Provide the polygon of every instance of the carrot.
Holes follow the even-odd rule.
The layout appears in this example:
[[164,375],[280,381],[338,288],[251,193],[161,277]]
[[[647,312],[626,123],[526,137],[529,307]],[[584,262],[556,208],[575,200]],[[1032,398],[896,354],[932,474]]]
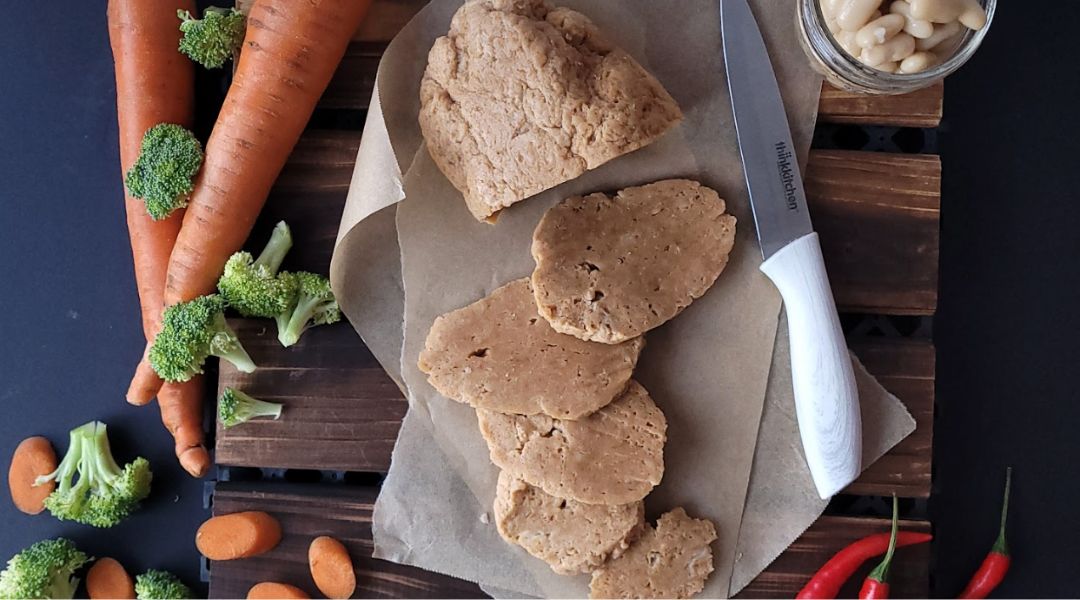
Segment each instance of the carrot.
[[[110,41],[114,57],[121,173],[126,173],[138,158],[144,132],[161,123],[173,123],[190,128],[194,120],[194,66],[177,50],[181,38],[177,10],[195,11],[195,0],[109,0],[107,11]],[[160,327],[168,262],[183,221],[183,211],[179,210],[168,218],[156,222],[148,215],[144,201],[125,193],[125,207],[145,337],[150,343]],[[160,395],[163,422],[176,437],[177,455],[185,469],[194,476],[201,476],[209,467],[209,456],[203,445],[201,399],[202,390],[197,384],[168,385]],[[128,402],[139,405],[148,403],[161,388],[162,382],[143,359],[135,379],[139,384],[128,390]]]
[[106,557],[98,559],[88,571],[86,579],[87,592],[91,600],[102,599],[136,599],[133,579],[119,562],[112,558]]
[[346,548],[340,541],[328,536],[321,536],[313,540],[309,548],[309,565],[312,577],[319,590],[327,597],[333,599],[346,599],[351,597],[356,588],[356,580],[353,565]]
[[13,455],[8,474],[8,485],[13,502],[20,511],[33,515],[41,513],[44,509],[43,501],[55,490],[56,484],[54,480],[35,487],[36,478],[54,472],[58,466],[56,454],[49,441],[45,437],[35,436],[23,440],[17,447]]
[[[173,123],[190,129],[194,116],[194,71],[192,62],[178,52],[180,36],[177,9],[195,11],[195,0],[109,0],[107,13],[110,41],[114,58],[119,132],[121,173],[126,173],[137,160],[144,133],[156,124]],[[125,206],[145,335],[150,341],[159,329],[168,261],[182,223],[180,214],[156,222],[148,215],[144,201],[125,194]]]
[[247,594],[247,600],[306,599],[311,598],[304,591],[294,586],[277,582],[261,582],[252,587]]
[[206,147],[206,156],[170,259],[166,283],[165,301],[168,306],[212,292],[228,258],[242,247],[270,191],[344,53],[349,41],[365,14],[372,0],[323,0],[319,2],[297,2],[293,0],[256,0],[249,13],[247,31],[232,83]]
[[158,394],[158,402],[161,413],[161,419],[167,430],[173,435],[175,442],[175,453],[182,467],[191,475],[198,478],[204,476],[209,469],[211,463],[207,449],[203,446],[202,409],[203,382],[201,377],[196,377],[185,383],[167,383]]
[[196,534],[196,545],[201,554],[212,560],[230,560],[255,556],[269,551],[279,543],[282,534],[279,522],[268,513],[257,511],[248,511],[213,517],[202,524]]
[[[233,80],[206,147],[206,156],[169,261],[164,301],[167,306],[212,293],[228,258],[242,247],[273,185],[340,61],[351,38],[370,5],[372,0],[326,0],[316,3],[287,0],[257,0],[249,12],[247,30]],[[129,389],[129,402],[146,401],[163,383],[147,365],[145,356]]]

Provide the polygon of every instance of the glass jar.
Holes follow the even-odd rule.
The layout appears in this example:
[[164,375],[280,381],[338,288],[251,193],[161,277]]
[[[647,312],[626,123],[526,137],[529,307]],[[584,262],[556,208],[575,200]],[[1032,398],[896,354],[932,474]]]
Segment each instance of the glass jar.
[[854,93],[883,95],[907,93],[927,87],[941,80],[961,67],[976,51],[990,27],[996,7],[996,0],[979,0],[987,15],[986,25],[976,31],[962,27],[963,35],[948,56],[921,72],[910,74],[891,73],[868,66],[851,56],[841,47],[827,27],[820,5],[820,0],[797,0],[796,22],[799,39],[815,70],[820,73],[834,86]]

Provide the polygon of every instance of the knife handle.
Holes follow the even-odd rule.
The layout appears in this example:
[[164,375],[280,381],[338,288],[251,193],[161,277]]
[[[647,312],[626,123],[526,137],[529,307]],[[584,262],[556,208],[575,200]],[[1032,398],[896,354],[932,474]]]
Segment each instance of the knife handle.
[[759,269],[775,283],[783,299],[788,320],[795,405],[803,447],[813,480],[821,499],[829,498],[851,483],[861,471],[861,420],[857,390],[850,357],[839,321],[817,234],[810,233],[788,244],[763,263]]

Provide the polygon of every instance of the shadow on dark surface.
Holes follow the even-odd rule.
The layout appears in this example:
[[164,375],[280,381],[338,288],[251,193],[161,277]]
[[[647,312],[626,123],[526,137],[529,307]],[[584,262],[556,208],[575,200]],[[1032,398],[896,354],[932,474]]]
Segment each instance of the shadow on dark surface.
[[929,505],[936,531],[933,591],[940,597],[955,597],[990,548],[996,534],[1006,464],[1015,466],[1008,537],[1014,556],[1012,568],[996,597],[1075,597],[1074,571],[1080,560],[1079,480],[1076,475],[1080,449],[1075,431],[1080,419],[1080,404],[1070,376],[1076,372],[1075,338],[1080,328],[1080,273],[1075,258],[1080,252],[1080,203],[1074,178],[1077,172],[1080,78],[1067,59],[1080,27],[1080,3],[1043,1],[1000,1],[992,30],[976,57],[945,84],[945,120],[940,137],[943,170],[940,307],[935,328],[938,353],[934,494]]

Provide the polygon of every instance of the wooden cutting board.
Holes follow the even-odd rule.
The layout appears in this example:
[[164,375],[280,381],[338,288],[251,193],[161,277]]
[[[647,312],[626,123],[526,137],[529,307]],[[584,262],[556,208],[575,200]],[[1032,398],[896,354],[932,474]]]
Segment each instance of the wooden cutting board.
[[[381,473],[385,473],[407,402],[347,323],[312,329],[295,348],[280,347],[272,322],[237,318],[232,323],[260,369],[249,376],[222,364],[218,385],[242,388],[258,398],[285,403],[288,419],[256,422],[216,432],[215,461],[222,467],[256,468],[278,479],[218,482],[212,500],[215,515],[255,508],[281,517],[285,539],[275,551],[253,559],[210,564],[210,597],[243,597],[250,586],[261,580],[287,581],[315,593],[306,570],[306,546],[315,535],[332,534],[342,538],[357,561],[358,597],[461,597],[481,594],[475,585],[417,569],[372,559],[370,519]],[[806,171],[806,187],[837,303],[847,322],[857,322],[848,341],[870,371],[905,404],[918,423],[916,431],[868,469],[845,493],[855,496],[889,496],[920,500],[930,496],[935,352],[923,321],[936,310],[941,165],[937,155],[814,149]],[[309,128],[280,177],[250,240],[257,251],[275,222],[283,219],[292,224],[297,240],[286,267],[326,272],[362,131]],[[314,123],[328,122],[321,115],[349,115],[347,122],[362,124],[381,52],[400,28],[425,4],[425,0],[376,0],[319,106]],[[833,514],[821,518],[742,593],[742,597],[792,596],[831,554],[864,534],[888,530],[887,519]],[[904,97],[863,97],[824,87],[821,100],[819,133],[848,134],[848,127],[935,128],[941,120],[942,85]],[[895,597],[925,597],[929,592],[929,546],[905,549],[892,591]],[[861,503],[850,499],[829,509],[830,514]],[[929,531],[931,523],[918,519],[904,526]],[[895,129],[875,129],[879,136]]]

